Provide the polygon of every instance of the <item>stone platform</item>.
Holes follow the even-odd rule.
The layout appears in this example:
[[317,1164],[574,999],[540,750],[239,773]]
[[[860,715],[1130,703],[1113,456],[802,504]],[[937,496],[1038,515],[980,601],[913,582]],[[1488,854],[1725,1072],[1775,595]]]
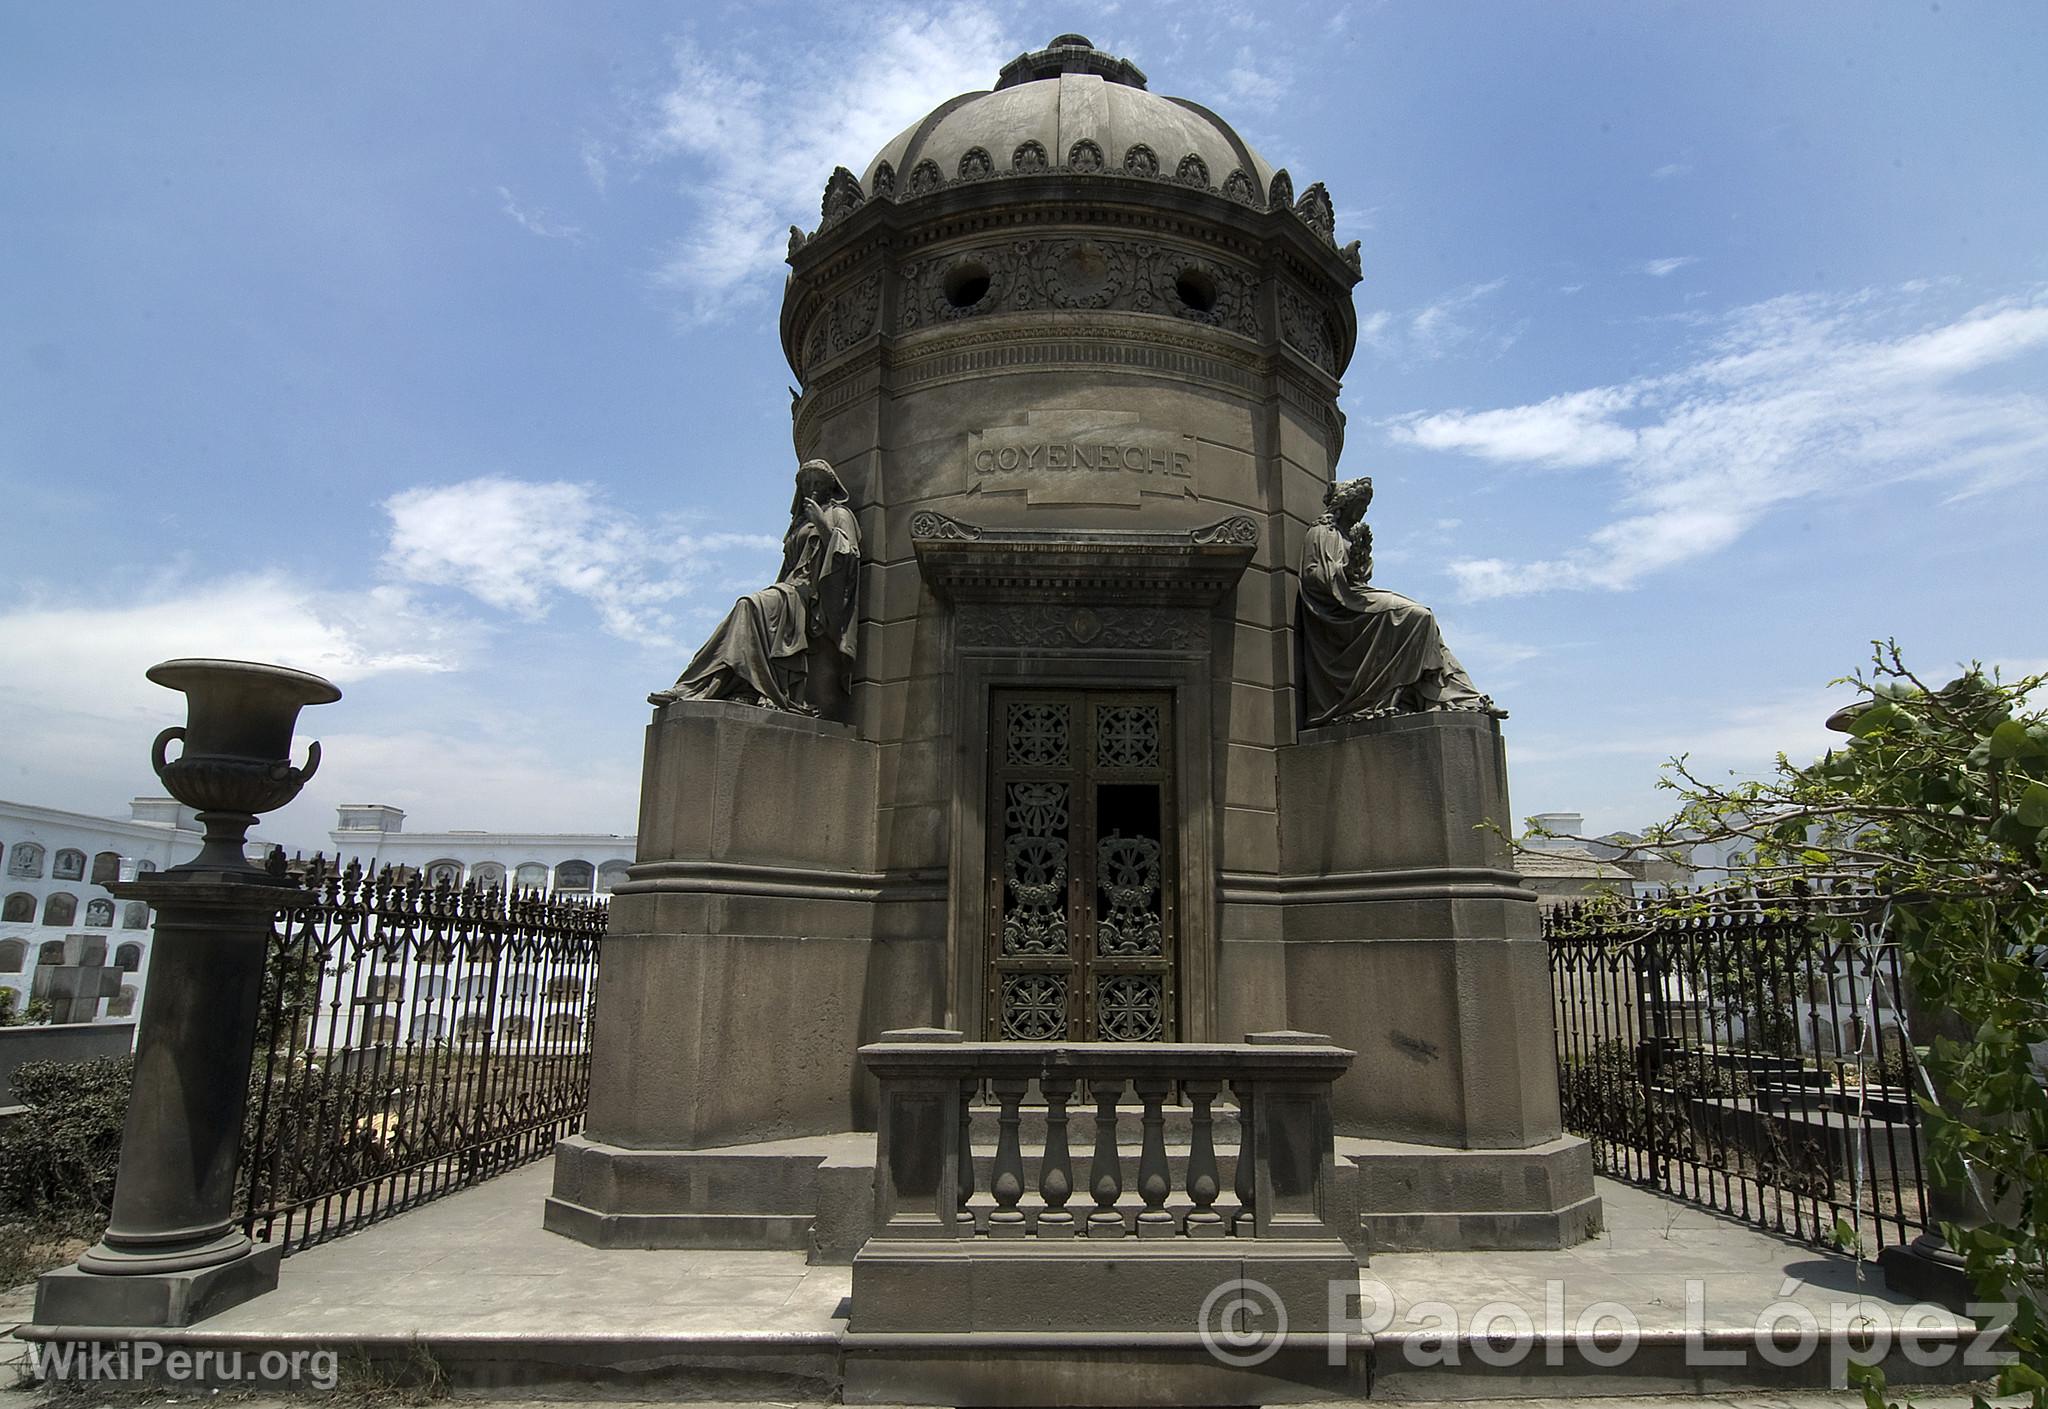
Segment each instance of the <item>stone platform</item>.
[[[621,1398],[834,1400],[859,1397],[861,1371],[846,1343],[850,1268],[806,1264],[803,1253],[598,1249],[543,1231],[538,1214],[553,1175],[545,1161],[286,1261],[278,1290],[185,1330],[156,1333],[166,1343],[251,1349],[328,1347],[401,1367],[429,1355],[462,1393],[526,1386]],[[1908,1303],[1885,1292],[1875,1270],[1603,1178],[1606,1230],[1567,1252],[1378,1253],[1361,1280],[1359,1313],[1368,1329],[1346,1339],[1369,1348],[1373,1397],[1415,1400],[1719,1393],[1738,1388],[1836,1387],[1857,1326],[1904,1324]],[[1192,1326],[1170,1345],[1140,1338],[956,1338],[961,1343],[898,1348],[990,1366],[1026,1359],[1190,1362],[1203,1354]],[[1964,1361],[1970,1323],[1934,1308],[1922,1309],[1909,1345],[1890,1335],[1884,1362],[1894,1383],[1949,1383],[1990,1373]],[[1609,1329],[1623,1312],[1640,1328],[1636,1353],[1611,1367],[1603,1344],[1571,1335],[1602,1302]],[[1813,1345],[1761,1354],[1758,1323],[1770,1313],[1789,1342],[1810,1314]],[[913,1382],[906,1377],[865,1385],[870,1399],[920,1402]],[[64,1337],[64,1327],[21,1327],[18,1336]],[[1287,1352],[1323,1358],[1322,1337]],[[1276,1384],[1262,1402],[1301,1398]],[[1157,1391],[1176,1401],[1163,1362]]]
[[[546,1227],[601,1248],[777,1248],[806,1252],[812,1262],[847,1263],[872,1231],[874,1134],[844,1132],[692,1151],[607,1149],[579,1135],[557,1146],[555,1186],[546,1202]],[[1339,1136],[1335,1140],[1340,1231],[1360,1255],[1393,1251],[1555,1250],[1578,1244],[1601,1221],[1583,1140],[1569,1136],[1525,1150],[1476,1150]],[[995,1140],[994,1110],[977,1107],[974,1117],[975,1188],[990,1188]],[[1179,1105],[1164,1112],[1172,1187],[1184,1188],[1188,1111]],[[1220,1104],[1215,1112],[1222,1186],[1233,1186],[1237,1140],[1235,1107]],[[1119,1124],[1125,1188],[1135,1188],[1138,1111],[1128,1106]],[[1026,1108],[1021,1127],[1026,1149],[1043,1148],[1044,1109]]]

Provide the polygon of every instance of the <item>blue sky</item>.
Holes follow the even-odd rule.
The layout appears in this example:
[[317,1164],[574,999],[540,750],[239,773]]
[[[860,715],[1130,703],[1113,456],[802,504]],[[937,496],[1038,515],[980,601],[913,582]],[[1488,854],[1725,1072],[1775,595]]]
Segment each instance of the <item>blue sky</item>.
[[1207,102],[1302,185],[1322,179],[1365,256],[1343,475],[1374,474],[1379,581],[1436,605],[1473,675],[1505,705],[1517,810],[1584,810],[1595,829],[1641,825],[1668,810],[1652,783],[1671,753],[1745,773],[1822,746],[1827,684],[1893,633],[1917,663],[2048,661],[2048,180],[2048,8],[2029,4],[1178,4],[11,6],[0,12],[0,796],[97,812],[151,789],[145,747],[179,702],[140,679],[152,660],[193,652],[275,659],[327,672],[347,694],[301,724],[327,744],[323,774],[267,832],[317,845],[338,800],[398,802],[418,828],[632,829],[646,691],[667,685],[734,594],[772,575],[791,467],[786,371],[775,333],[786,225],[815,225],[821,185],[947,95],[989,85],[1001,62],[1070,28],[1139,63],[1155,90]]

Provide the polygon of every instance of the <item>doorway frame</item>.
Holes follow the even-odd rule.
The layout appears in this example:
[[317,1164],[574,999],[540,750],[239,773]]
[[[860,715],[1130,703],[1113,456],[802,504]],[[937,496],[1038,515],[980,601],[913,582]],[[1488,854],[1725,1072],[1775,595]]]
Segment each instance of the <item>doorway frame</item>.
[[1200,649],[1176,652],[1114,653],[1080,650],[1052,655],[1039,650],[964,648],[955,650],[949,718],[955,783],[949,885],[948,1026],[972,1035],[987,1032],[986,977],[992,947],[986,924],[988,871],[987,818],[993,695],[998,688],[1113,692],[1156,691],[1172,697],[1175,819],[1161,821],[1178,828],[1176,877],[1181,926],[1176,1020],[1181,1041],[1216,1041],[1215,875],[1209,612],[1192,611],[1201,618]]

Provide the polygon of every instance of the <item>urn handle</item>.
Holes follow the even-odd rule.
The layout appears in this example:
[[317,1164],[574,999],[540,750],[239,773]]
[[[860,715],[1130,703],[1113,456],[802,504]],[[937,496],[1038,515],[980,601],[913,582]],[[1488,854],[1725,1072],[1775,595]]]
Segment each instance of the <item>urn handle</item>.
[[296,787],[301,787],[317,773],[322,755],[321,745],[317,740],[309,743],[306,764],[295,769],[287,762],[281,762],[274,766],[273,776],[282,781],[290,778]]
[[161,778],[169,765],[166,756],[166,747],[173,739],[182,740],[186,739],[186,730],[184,726],[171,726],[164,729],[157,735],[152,748],[152,764],[154,772]]

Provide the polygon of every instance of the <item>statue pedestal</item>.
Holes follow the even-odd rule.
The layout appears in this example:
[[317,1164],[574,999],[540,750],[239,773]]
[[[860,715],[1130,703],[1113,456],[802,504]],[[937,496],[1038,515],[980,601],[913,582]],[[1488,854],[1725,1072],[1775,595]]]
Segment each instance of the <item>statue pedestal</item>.
[[764,1174],[760,1163],[708,1160],[700,1151],[855,1129],[861,1122],[868,1084],[853,1057],[868,1031],[899,1025],[871,993],[875,903],[884,888],[875,870],[877,751],[848,725],[725,702],[680,701],[660,707],[647,733],[637,862],[615,895],[598,978],[588,1114],[582,1136],[562,1144],[546,1226],[584,1241],[611,1246],[787,1246],[805,1245],[816,1157]]
[[1361,1153],[1361,1212],[1396,1218],[1402,1246],[1555,1246],[1578,1240],[1598,1217],[1590,1146],[1561,1132],[1551,990],[1535,895],[1511,868],[1507,844],[1483,823],[1512,824],[1499,722],[1481,713],[1441,711],[1302,730],[1297,743],[1279,750],[1280,871],[1268,901],[1280,907],[1287,1024],[1323,1033],[1360,1054],[1333,1092],[1338,1134],[1400,1144]]

